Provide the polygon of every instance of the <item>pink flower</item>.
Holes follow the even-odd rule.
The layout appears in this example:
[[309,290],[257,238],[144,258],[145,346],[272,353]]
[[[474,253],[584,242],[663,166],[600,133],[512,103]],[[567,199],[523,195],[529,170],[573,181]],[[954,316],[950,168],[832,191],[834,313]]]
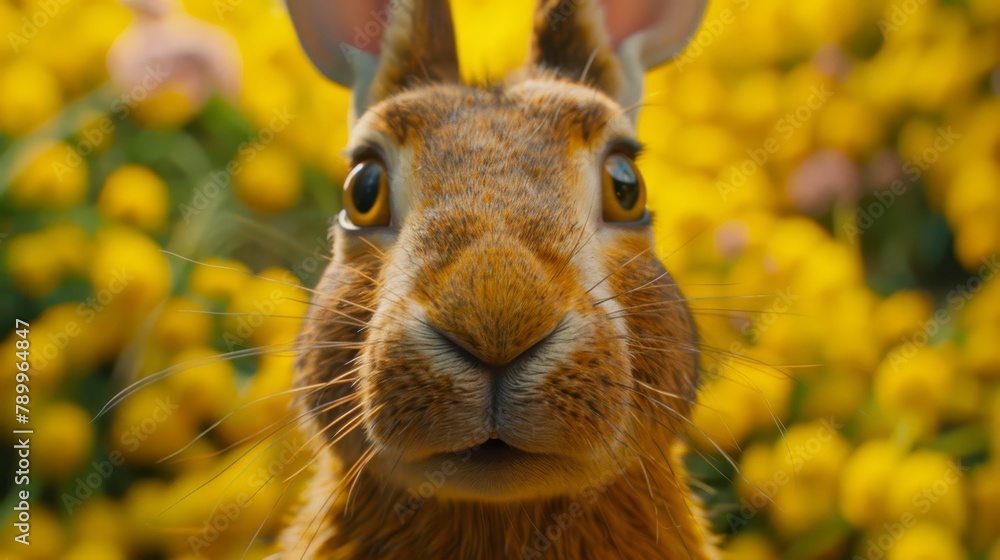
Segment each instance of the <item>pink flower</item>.
[[860,172],[854,162],[841,151],[833,149],[824,149],[815,153],[802,162],[789,178],[787,187],[788,195],[796,207],[803,212],[813,214],[820,214],[828,210],[833,203],[838,201],[845,202],[858,200],[862,193],[862,184]]
[[110,77],[123,93],[133,99],[139,98],[139,91],[144,92],[143,98],[152,96],[167,88],[179,90],[195,108],[199,108],[216,92],[230,99],[235,99],[239,93],[242,70],[242,62],[235,40],[227,31],[188,15],[172,0],[126,0],[126,4],[135,12],[135,20],[118,38],[108,53],[107,61]]

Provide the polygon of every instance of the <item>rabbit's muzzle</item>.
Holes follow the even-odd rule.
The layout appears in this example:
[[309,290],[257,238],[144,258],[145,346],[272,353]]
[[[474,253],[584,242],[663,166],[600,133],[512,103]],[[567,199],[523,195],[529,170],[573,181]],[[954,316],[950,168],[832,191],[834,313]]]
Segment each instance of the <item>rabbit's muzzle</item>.
[[595,304],[594,297],[576,280],[580,275],[569,261],[547,263],[522,246],[493,238],[465,247],[447,264],[411,283],[407,297],[395,298],[375,312],[367,346],[361,353],[360,389],[368,416],[365,430],[397,477],[412,477],[457,457],[457,473],[446,481],[442,492],[483,499],[563,491],[608,465],[628,428],[631,378],[623,326]]

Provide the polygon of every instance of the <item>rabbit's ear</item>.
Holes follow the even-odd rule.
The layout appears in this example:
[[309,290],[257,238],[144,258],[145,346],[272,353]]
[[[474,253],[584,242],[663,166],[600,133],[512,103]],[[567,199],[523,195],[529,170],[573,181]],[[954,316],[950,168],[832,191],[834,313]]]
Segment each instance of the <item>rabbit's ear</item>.
[[614,97],[627,108],[643,99],[643,73],[676,57],[691,39],[702,19],[707,0],[540,0],[535,19],[534,36],[529,63],[536,67],[553,70],[563,77],[592,84]]
[[452,17],[448,0],[287,0],[290,15],[303,47],[316,67],[330,79],[353,90],[353,112],[356,117],[370,104],[417,83],[460,80]]

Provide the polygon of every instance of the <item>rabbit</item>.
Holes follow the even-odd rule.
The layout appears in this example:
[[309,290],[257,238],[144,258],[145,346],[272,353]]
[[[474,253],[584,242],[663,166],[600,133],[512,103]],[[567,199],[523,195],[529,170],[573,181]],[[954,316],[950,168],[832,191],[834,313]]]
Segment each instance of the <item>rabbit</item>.
[[500,84],[475,87],[461,83],[451,10],[446,0],[287,0],[300,42],[317,68],[331,80],[351,88],[350,171],[344,183],[342,211],[331,226],[332,258],[316,288],[298,343],[295,382],[298,388],[319,387],[296,399],[314,456],[301,502],[279,536],[274,558],[401,559],[708,559],[719,555],[681,461],[683,438],[698,385],[698,338],[684,297],[655,254],[644,180],[635,161],[643,149],[636,139],[635,113],[643,98],[643,71],[675,58],[698,27],[706,6],[704,0],[541,0],[535,9],[528,61]]

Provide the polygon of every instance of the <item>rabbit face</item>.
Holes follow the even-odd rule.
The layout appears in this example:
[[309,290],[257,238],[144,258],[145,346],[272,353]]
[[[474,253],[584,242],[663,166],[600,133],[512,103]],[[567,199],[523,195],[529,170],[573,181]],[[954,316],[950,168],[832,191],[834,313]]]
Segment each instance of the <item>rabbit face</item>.
[[344,211],[333,227],[334,249],[301,336],[297,385],[321,387],[298,402],[319,446],[331,448],[348,469],[343,481],[376,480],[405,490],[433,479],[438,497],[479,502],[522,501],[568,494],[630,468],[630,458],[642,457],[674,467],[670,449],[687,418],[696,385],[697,343],[683,297],[655,255],[642,177],[634,163],[640,149],[634,139],[636,103],[642,100],[643,71],[675,56],[695,30],[706,5],[703,0],[538,0],[530,53],[524,68],[503,85],[485,89],[462,86],[450,10],[445,0],[289,0],[288,7],[304,47],[323,74],[353,89],[352,170],[344,186]]
[[[345,213],[335,231],[340,250],[324,276],[335,288],[330,299],[321,298],[306,338],[313,344],[349,338],[358,343],[356,354],[324,357],[315,352],[306,359],[313,383],[336,378],[351,364],[356,383],[336,395],[344,400],[354,391],[360,400],[323,413],[321,425],[333,425],[350,408],[364,432],[339,443],[348,458],[374,453],[370,468],[403,487],[423,483],[426,473],[448,469],[438,491],[443,497],[507,500],[577,491],[653,440],[648,425],[654,421],[669,429],[677,419],[638,396],[637,382],[659,389],[674,410],[684,411],[695,381],[694,337],[679,293],[654,255],[648,218],[640,207],[638,221],[607,222],[608,157],[631,159],[635,149],[631,120],[613,100],[595,90],[564,81],[538,78],[491,91],[441,85],[395,96],[373,107],[357,124],[350,151],[367,160],[374,153],[385,170],[390,221],[388,227],[355,227]],[[344,314],[356,316],[365,329],[322,328]]]

